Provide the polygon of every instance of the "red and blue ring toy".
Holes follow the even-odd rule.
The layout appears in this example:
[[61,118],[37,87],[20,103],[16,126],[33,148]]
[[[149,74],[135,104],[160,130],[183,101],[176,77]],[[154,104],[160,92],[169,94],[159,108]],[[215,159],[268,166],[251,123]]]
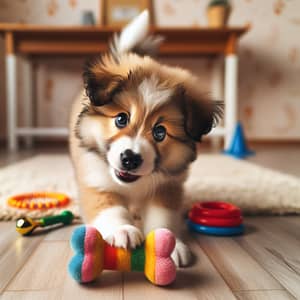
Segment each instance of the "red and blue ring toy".
[[240,215],[240,217],[232,218],[225,218],[205,217],[193,214],[194,213],[190,213],[189,216],[190,221],[194,222],[192,223],[200,224],[206,226],[225,227],[234,227],[238,226],[243,223],[243,219]]
[[195,204],[194,204],[191,210],[188,215],[189,218],[187,222],[188,227],[193,231],[200,233],[211,235],[224,236],[229,236],[238,235],[243,233],[245,229],[243,224],[243,220],[241,212],[239,208],[232,204],[224,202],[200,202]]
[[239,235],[243,233],[244,231],[244,225],[242,224],[238,226],[232,227],[221,227],[209,226],[201,225],[194,223],[189,220],[188,219],[187,223],[190,229],[191,230],[196,232],[205,234],[209,235],[224,236],[228,236]]
[[191,211],[197,215],[220,218],[227,218],[240,217],[241,215],[241,210],[236,206],[230,203],[225,202],[211,201],[209,202],[199,202],[193,205],[192,209]]

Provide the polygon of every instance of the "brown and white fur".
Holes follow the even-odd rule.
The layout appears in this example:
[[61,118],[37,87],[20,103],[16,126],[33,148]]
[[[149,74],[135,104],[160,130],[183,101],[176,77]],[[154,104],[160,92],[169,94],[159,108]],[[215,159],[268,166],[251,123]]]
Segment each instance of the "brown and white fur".
[[[191,257],[188,249],[179,237],[180,228],[184,226],[180,213],[183,193],[183,184],[187,176],[189,164],[196,158],[196,142],[201,141],[201,136],[209,132],[221,113],[221,103],[208,100],[199,88],[198,79],[185,70],[160,64],[148,56],[142,56],[132,52],[132,48],[139,52],[139,46],[147,39],[147,47],[142,47],[145,54],[148,46],[157,46],[157,39],[145,36],[145,32],[141,32],[142,24],[148,18],[147,11],[132,25],[130,37],[135,34],[139,37],[126,43],[123,33],[115,39],[110,52],[101,56],[98,60],[87,66],[84,74],[85,90],[74,103],[71,115],[70,132],[70,149],[80,192],[80,200],[84,221],[97,227],[107,242],[118,247],[135,247],[143,242],[144,235],[154,228],[167,227],[177,235],[177,244],[172,256],[178,266],[188,265]],[[136,168],[124,169],[122,157],[128,149],[140,158]],[[135,206],[142,219],[141,229],[135,226],[132,214],[129,210],[129,206]],[[116,126],[116,117],[121,113],[125,113],[129,119],[128,124],[121,129]],[[156,126],[163,126],[167,133],[161,141],[155,140],[153,133]]]

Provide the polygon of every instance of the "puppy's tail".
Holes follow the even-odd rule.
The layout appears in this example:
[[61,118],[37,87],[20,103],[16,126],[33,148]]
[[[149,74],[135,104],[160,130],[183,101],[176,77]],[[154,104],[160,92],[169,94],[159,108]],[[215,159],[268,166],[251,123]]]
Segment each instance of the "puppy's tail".
[[110,51],[114,57],[116,59],[124,53],[133,52],[143,56],[144,55],[148,55],[152,56],[157,53],[160,45],[164,39],[162,36],[149,34],[150,21],[149,12],[148,10],[144,10],[143,12],[134,19],[122,30],[120,34],[116,33],[113,37],[109,45]]

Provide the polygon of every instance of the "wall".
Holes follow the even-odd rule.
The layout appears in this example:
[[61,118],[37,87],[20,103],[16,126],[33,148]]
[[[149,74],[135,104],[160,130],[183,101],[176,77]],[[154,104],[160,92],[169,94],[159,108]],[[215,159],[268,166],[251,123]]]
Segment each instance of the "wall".
[[[255,139],[276,139],[300,140],[300,87],[299,83],[300,69],[300,1],[294,0],[285,1],[281,0],[236,0],[232,2],[232,14],[229,21],[230,25],[240,25],[251,24],[251,31],[241,39],[240,47],[239,98],[239,115],[246,129],[247,137]],[[48,125],[59,126],[66,125],[70,103],[81,87],[81,67],[83,60],[77,60],[71,59],[61,60],[49,59],[35,61],[38,120],[38,124],[44,126]],[[99,14],[99,4],[97,0],[14,0],[0,0],[0,22],[40,23],[49,24],[78,24],[80,20],[80,11],[84,9],[92,9]],[[156,21],[159,25],[190,26],[202,27],[206,25],[205,9],[208,1],[204,0],[155,0]],[[210,90],[209,82],[211,77],[211,67],[214,61],[188,58],[179,60],[175,58],[164,60],[172,64],[188,67],[200,76],[202,83]],[[4,85],[4,58],[0,54],[0,135],[4,134],[5,117],[4,104],[5,100]],[[0,45],[1,54],[3,53],[3,41]],[[21,94],[22,79],[19,82]]]
[[[66,126],[68,119],[68,113],[72,100],[82,88],[81,76],[84,59],[80,59],[68,58],[64,59],[52,58],[42,58],[33,60],[33,65],[35,76],[36,109],[38,113],[36,119],[38,126]],[[81,20],[81,12],[85,10],[93,10],[97,20],[101,14],[101,6],[99,1],[95,0],[4,0],[0,0],[0,22],[11,22],[41,24],[64,25],[80,24]],[[3,41],[1,38],[0,43],[0,137],[5,135],[5,123],[6,119],[5,106],[5,85],[4,52]],[[18,63],[19,76],[18,82],[19,116],[19,124],[23,124],[22,107],[22,65],[21,60]]]

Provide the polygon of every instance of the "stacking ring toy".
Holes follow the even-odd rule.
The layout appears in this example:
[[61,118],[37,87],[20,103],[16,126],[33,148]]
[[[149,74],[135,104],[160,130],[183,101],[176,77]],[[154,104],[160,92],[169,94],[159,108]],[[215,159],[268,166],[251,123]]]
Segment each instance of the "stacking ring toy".
[[225,218],[229,218],[240,217],[241,215],[241,210],[237,207],[234,205],[229,203],[223,202],[211,201],[213,202],[200,202],[195,204],[192,209],[193,213],[197,215],[205,216],[208,217]]
[[187,223],[190,229],[191,230],[196,232],[205,234],[209,235],[224,236],[230,236],[242,234],[244,231],[244,225],[242,224],[238,226],[232,227],[221,227],[209,226],[201,225],[191,222],[193,221],[188,220]]
[[188,219],[187,224],[191,231],[210,235],[223,236],[230,236],[242,234],[244,230],[243,220],[241,212],[239,208],[232,204],[224,202],[199,202],[194,204],[188,215]]
[[232,227],[239,226],[241,223],[242,225],[243,220],[241,216],[233,218],[218,218],[202,216],[195,215],[194,213],[190,212],[189,215],[189,219],[194,223],[201,225],[209,226],[222,227]]
[[70,201],[70,198],[66,195],[61,193],[45,192],[37,192],[33,193],[30,193],[17,195],[9,198],[7,202],[9,206],[24,209],[36,210],[37,209],[47,209],[55,207],[63,207],[67,205]]
[[144,273],[148,280],[154,284],[163,286],[171,283],[175,280],[176,274],[176,267],[174,262],[170,256],[174,249],[175,245],[175,237],[168,229],[157,229],[149,233],[146,238],[144,245],[131,250],[113,247],[104,241],[100,233],[95,227],[89,226],[79,226],[73,233],[71,240],[71,245],[75,253],[69,264],[69,273],[77,282],[84,283],[90,282],[96,279],[104,269],[110,270],[129,271],[139,271]]

